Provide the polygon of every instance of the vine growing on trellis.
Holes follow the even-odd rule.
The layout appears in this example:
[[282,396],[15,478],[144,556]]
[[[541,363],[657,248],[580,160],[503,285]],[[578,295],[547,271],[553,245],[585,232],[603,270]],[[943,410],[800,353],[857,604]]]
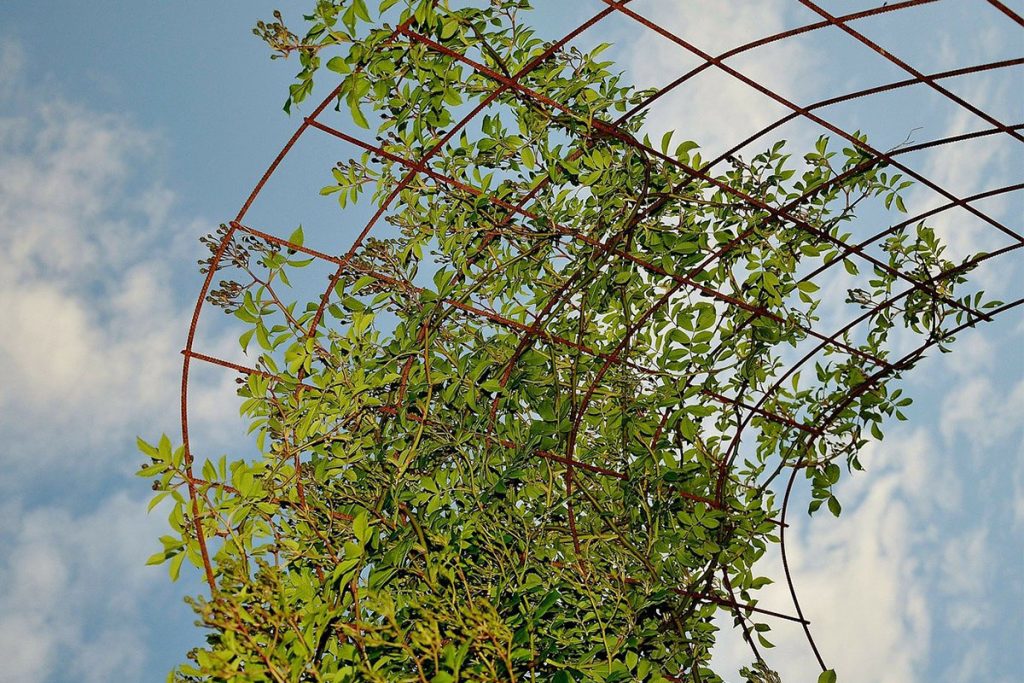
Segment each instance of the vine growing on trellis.
[[[893,384],[921,355],[893,359],[891,336],[908,332],[941,346],[987,302],[956,294],[972,263],[952,263],[926,223],[907,225],[880,241],[877,256],[850,246],[850,226],[859,208],[875,204],[901,211],[908,182],[863,145],[837,146],[824,138],[797,160],[782,141],[745,160],[733,155],[713,174],[695,142],[645,138],[644,107],[652,92],[632,88],[601,53],[538,39],[523,0],[464,3],[382,0],[372,13],[364,0],[317,0],[300,37],[279,16],[255,29],[279,56],[297,55],[302,67],[285,108],[301,105],[321,78],[338,84],[331,101],[374,137],[371,143],[315,121],[311,123],[360,150],[331,169],[320,192],[346,210],[367,201],[383,208],[345,253],[335,257],[306,244],[301,227],[285,240],[236,220],[205,239],[211,253],[201,266],[218,280],[207,299],[246,326],[239,343],[256,362],[239,383],[242,410],[260,457],[196,459],[184,447],[140,442],[158,501],[171,497],[171,533],[156,556],[176,578],[185,559],[205,572],[213,595],[192,601],[208,637],[171,676],[182,681],[555,681],[721,681],[709,665],[722,611],[753,648],[747,680],[770,681],[770,614],[757,607],[757,591],[770,582],[756,565],[781,532],[778,482],[796,470],[807,477],[811,508],[842,512],[834,491],[844,468],[859,469],[858,450],[911,401]],[[813,329],[825,302],[812,274],[840,261],[851,282],[846,303],[862,322],[831,338]],[[327,266],[330,284],[321,298],[292,285],[297,270]],[[821,348],[811,374],[786,371],[793,352]]]

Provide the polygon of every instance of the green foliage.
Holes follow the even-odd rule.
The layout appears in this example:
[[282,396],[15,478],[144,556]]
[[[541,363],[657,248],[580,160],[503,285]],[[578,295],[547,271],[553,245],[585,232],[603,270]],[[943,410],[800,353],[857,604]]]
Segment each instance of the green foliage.
[[[397,237],[366,240],[339,271],[327,298],[291,299],[290,276],[310,263],[301,228],[291,235],[292,250],[228,226],[205,240],[213,252],[226,241],[223,260],[202,265],[236,273],[209,296],[246,327],[239,344],[260,359],[238,390],[260,457],[196,461],[191,473],[165,436],[156,447],[139,441],[159,500],[171,496],[171,533],[151,561],[202,566],[197,527],[210,542],[217,591],[193,603],[209,636],[172,677],[186,681],[453,681],[661,682],[694,672],[701,681],[722,680],[708,668],[722,602],[756,603],[758,560],[777,538],[775,480],[797,468],[808,475],[812,503],[840,514],[834,488],[867,439],[910,402],[890,383],[913,363],[887,369],[889,335],[896,326],[937,341],[965,315],[952,295],[968,268],[935,278],[952,267],[929,227],[898,231],[881,245],[882,257],[849,293],[853,308],[870,307],[858,335],[849,332],[817,358],[813,377],[784,376],[783,352],[806,341],[821,304],[818,287],[800,274],[842,259],[852,278],[866,263],[843,250],[856,206],[873,201],[902,209],[906,182],[857,150],[834,151],[824,137],[798,166],[781,143],[706,180],[692,171],[704,163],[695,144],[664,138],[653,153],[638,144],[643,115],[630,118],[614,133],[608,125],[643,99],[595,51],[552,50],[522,21],[523,0],[451,9],[444,3],[383,1],[376,20],[364,0],[318,0],[301,39],[276,19],[256,29],[283,57],[297,51],[302,68],[285,108],[300,104],[312,92],[314,76],[341,83],[337,101],[357,126],[375,131],[388,154],[366,153],[337,165],[323,191],[345,208],[369,192],[378,204],[395,195],[386,217]],[[415,33],[485,64],[491,75],[391,28],[403,21]],[[733,617],[752,643],[771,647],[754,612],[740,608]],[[897,270],[921,285],[891,307],[874,307],[898,292]],[[527,71],[521,82],[544,101],[506,87],[492,76]],[[463,110],[491,101],[473,126],[453,129]],[[736,424],[756,402],[741,455]],[[762,682],[776,676],[760,660],[743,675]],[[404,160],[426,160],[429,172],[410,177]]]
[[745,667],[740,671],[740,675],[744,677],[745,683],[782,683],[778,674],[767,667],[762,660],[756,663],[751,667]]

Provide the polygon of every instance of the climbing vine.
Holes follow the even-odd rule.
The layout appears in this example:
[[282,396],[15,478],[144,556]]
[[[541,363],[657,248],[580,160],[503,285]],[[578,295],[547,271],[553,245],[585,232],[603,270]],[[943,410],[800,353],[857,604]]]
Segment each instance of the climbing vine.
[[[321,254],[298,229],[286,240],[233,221],[205,239],[218,283],[207,297],[246,327],[239,344],[254,361],[237,390],[259,457],[195,458],[165,437],[155,445],[140,441],[158,501],[171,497],[170,534],[154,558],[177,576],[184,562],[208,570],[213,595],[192,600],[208,637],[171,676],[181,681],[554,681],[721,681],[709,664],[721,612],[731,617],[753,648],[748,680],[770,680],[770,617],[757,607],[758,561],[780,537],[779,482],[796,470],[807,476],[812,510],[842,511],[833,489],[846,469],[859,469],[858,450],[911,401],[893,384],[918,358],[893,359],[891,336],[910,333],[942,346],[984,301],[955,295],[971,266],[949,262],[933,231],[923,223],[895,229],[871,253],[851,247],[854,214],[867,205],[905,212],[901,194],[910,184],[859,145],[838,149],[825,137],[799,159],[781,142],[748,159],[732,156],[711,170],[696,144],[668,133],[652,143],[644,134],[644,106],[652,93],[632,88],[601,53],[542,40],[530,26],[526,0],[475,2],[317,0],[303,35],[293,34],[279,14],[254,29],[280,57],[298,56],[301,68],[285,109],[300,107],[321,79],[338,88],[331,100],[370,141],[321,125],[359,150],[326,173],[322,194],[344,211],[369,202],[381,208],[377,229],[363,231],[343,255]],[[824,306],[847,305],[862,322],[831,339],[814,330]],[[846,303],[826,300],[809,273],[843,262]],[[328,266],[329,286],[321,298],[292,283],[301,269]],[[788,371],[794,353],[819,346],[812,376]]]

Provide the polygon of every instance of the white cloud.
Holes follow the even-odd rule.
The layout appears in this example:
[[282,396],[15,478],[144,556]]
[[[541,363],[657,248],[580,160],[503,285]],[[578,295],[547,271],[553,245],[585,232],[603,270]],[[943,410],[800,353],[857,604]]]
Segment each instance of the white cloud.
[[25,61],[25,52],[15,43],[2,43],[0,47],[0,93],[7,99],[13,97],[17,89],[16,82],[23,72]]
[[[1014,143],[1008,144],[1004,135],[991,135],[977,139],[941,146],[932,150],[922,159],[914,158],[910,165],[918,169],[923,176],[960,198],[1019,182],[1020,158],[1015,152]],[[946,256],[956,262],[979,252],[990,252],[1012,243],[1012,239],[993,226],[963,209],[951,208],[928,219],[928,223],[947,246]],[[1014,96],[1008,89],[1007,84],[983,75],[976,75],[962,89],[963,98],[984,110],[991,110],[994,104],[1013,101]],[[998,264],[985,264],[971,275],[977,286],[996,297],[1007,298],[1007,286],[1014,281],[1012,265],[1015,260],[1012,255],[1000,258]],[[975,207],[1012,229],[1016,229],[1014,194],[1003,194],[975,203]],[[966,110],[957,108],[947,119],[936,137],[950,137],[991,127]],[[949,203],[949,199],[918,183],[911,191],[906,203],[916,212],[928,210]]]
[[[949,457],[922,428],[909,433],[897,431],[881,444],[870,444],[861,456],[869,471],[846,478],[837,491],[845,510],[838,520],[823,512],[809,520],[802,510],[794,507],[788,536],[789,561],[800,601],[822,655],[843,680],[907,683],[927,680],[924,671],[935,656],[932,639],[935,627],[941,622],[965,634],[984,625],[990,617],[984,599],[991,589],[985,578],[992,560],[984,526],[953,534],[941,524],[942,515],[955,510],[962,495],[960,483],[948,472]],[[786,681],[816,680],[818,668],[801,630],[768,618],[776,632],[774,649],[761,651]],[[762,591],[761,606],[793,614],[779,557],[768,558],[759,573],[776,578],[778,583]],[[732,671],[750,658],[745,646],[735,638],[715,657]]]
[[0,534],[5,550],[0,562],[0,668],[0,683],[49,680],[58,675],[63,679],[100,683],[115,680],[143,680],[141,668],[146,661],[145,632],[141,627],[141,612],[147,607],[144,598],[163,577],[160,570],[143,565],[152,548],[139,543],[139,538],[156,538],[162,525],[157,514],[147,519],[143,502],[134,502],[124,495],[115,495],[87,514],[74,515],[56,506],[27,510],[6,505]]
[[957,390],[946,395],[942,405],[941,430],[948,446],[952,446],[959,435],[965,437],[970,444],[975,455],[982,456],[981,450],[1004,439],[1012,433],[1020,430],[1020,406],[1024,405],[1024,380],[1020,380],[1017,384],[1004,393],[988,375],[976,375],[961,381]]
[[[919,680],[916,673],[927,656],[931,627],[927,589],[920,580],[921,568],[915,546],[920,543],[920,515],[915,514],[915,469],[929,451],[929,440],[920,431],[903,440],[894,439],[882,450],[869,447],[863,456],[869,472],[846,478],[837,491],[845,510],[838,520],[824,511],[809,520],[801,508],[793,507],[787,534],[790,565],[804,614],[811,622],[812,633],[827,663],[838,671],[841,680],[904,683]],[[778,647],[761,652],[786,681],[816,680],[819,669],[801,630],[767,619],[778,633],[773,639]],[[776,583],[762,592],[761,605],[789,613],[794,613],[779,558],[770,558],[759,573],[776,578]],[[721,652],[722,661],[750,659],[740,643],[732,652]]]
[[[16,45],[0,44],[0,301],[5,320],[0,335],[0,468],[0,663],[0,682],[152,680],[163,673],[143,670],[155,657],[149,631],[166,617],[177,621],[187,610],[180,601],[181,586],[168,588],[164,569],[144,566],[167,527],[160,514],[145,515],[146,485],[133,479],[133,493],[118,492],[141,457],[133,455],[135,433],[154,439],[162,430],[176,436],[181,355],[195,287],[176,288],[174,264],[182,264],[195,283],[196,238],[209,224],[175,217],[175,196],[151,171],[160,164],[161,140],[123,116],[93,111],[53,95],[53,89],[32,87],[23,53]],[[234,436],[222,424],[237,418],[231,372],[197,380],[192,391],[203,411],[193,416],[199,432],[226,440]],[[215,329],[209,336],[214,353],[229,354],[232,343]]]
[[946,543],[940,565],[943,576],[942,592],[950,598],[946,611],[951,626],[963,634],[980,627],[984,624],[986,608],[978,603],[983,597],[991,572],[992,558],[989,550],[987,529],[979,527],[961,534]]
[[[930,624],[924,589],[913,582],[917,569],[914,558],[907,549],[910,522],[904,505],[891,497],[894,480],[878,482],[863,503],[855,523],[838,525],[833,529],[818,528],[806,542],[796,544],[793,563],[798,576],[797,583],[805,610],[828,663],[847,679],[900,682],[911,681],[926,653]],[[814,675],[805,665],[791,669]],[[790,673],[793,680],[803,679]],[[809,663],[806,653],[802,660]]]
[[[190,303],[174,290],[172,263],[194,263],[192,240],[203,228],[197,221],[181,221],[172,217],[173,194],[150,174],[161,142],[122,116],[95,112],[33,90],[17,77],[22,60],[17,49],[7,45],[0,55],[13,110],[0,119],[0,304],[5,313],[5,331],[0,337],[0,409],[5,415],[5,442],[0,457],[15,482],[19,468],[37,471],[59,460],[61,468],[100,471],[116,449],[110,446],[130,441],[132,431],[174,431],[178,377]],[[70,457],[62,445],[71,443],[77,448],[101,449],[94,458]],[[222,408],[206,415],[208,424],[231,414],[230,404],[221,401]]]
[[[702,145],[702,155],[709,160],[762,127],[789,113],[787,109],[720,69],[712,67],[662,98],[652,109],[647,128],[654,132],[676,130],[675,141],[693,140]],[[652,0],[635,4],[632,9],[708,53],[716,55],[757,38],[786,29],[789,6],[780,0],[723,3],[712,0],[680,3],[675,0]],[[756,54],[741,55],[727,61],[728,65],[753,80],[767,85],[792,100],[804,102],[817,80],[812,66],[814,62],[803,45],[790,41],[760,49]],[[684,48],[665,39],[645,34],[645,39],[635,41],[627,58],[630,71],[640,86],[661,87],[687,72],[700,60]],[[775,139],[758,143],[758,148],[766,146]],[[771,52],[771,59],[764,59],[765,52]]]
[[991,372],[995,367],[997,361],[994,345],[983,332],[979,333],[968,332],[958,339],[955,346],[956,352],[945,356],[946,365],[958,378],[967,378]]
[[1012,491],[1012,501],[1011,505],[1012,519],[1012,526],[1015,531],[1024,531],[1024,443],[1022,443],[1018,449],[1016,456],[1017,466],[1014,468],[1011,479]]

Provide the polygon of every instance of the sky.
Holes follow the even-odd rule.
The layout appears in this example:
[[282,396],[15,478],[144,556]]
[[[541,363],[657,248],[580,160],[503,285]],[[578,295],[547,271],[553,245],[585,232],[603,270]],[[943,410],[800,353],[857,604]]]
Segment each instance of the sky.
[[[133,440],[179,434],[180,353],[200,281],[195,261],[204,255],[197,238],[233,217],[259,175],[300,121],[280,111],[295,63],[272,60],[249,29],[276,6],[263,0],[94,2],[7,0],[0,7],[0,304],[5,316],[0,351],[0,683],[86,681],[158,681],[201,638],[182,596],[202,590],[196,572],[170,584],[164,568],[144,566],[166,524],[160,508],[146,514],[150,491],[133,473],[141,460]],[[905,423],[889,426],[885,440],[865,449],[867,471],[843,480],[843,516],[794,514],[790,549],[797,589],[823,654],[844,680],[887,683],[1015,681],[1024,675],[1024,316],[1019,308],[961,336],[952,354],[928,357],[904,383],[915,402]],[[925,73],[1021,55],[1022,32],[981,0],[944,1],[855,24],[856,28]],[[906,76],[833,28],[738,57],[729,64],[801,104]],[[706,73],[657,104],[647,124],[653,135],[674,128],[712,155],[780,116],[784,108],[720,73]],[[796,0],[637,0],[631,7],[710,52],[720,52],[758,36],[816,20]],[[977,130],[988,124],[919,88],[824,110],[821,116],[845,128],[866,130],[879,148]],[[300,144],[253,214],[264,226],[307,221],[307,243],[338,249],[345,241],[329,203],[316,195],[328,166],[344,154],[320,138]],[[907,156],[906,164],[964,196],[1021,180],[1024,149],[1006,136]],[[585,33],[580,44],[614,41],[613,55],[640,86],[659,86],[697,64],[680,46],[643,34],[623,16]],[[245,447],[230,374],[201,369],[193,378],[190,413],[194,440],[204,457]],[[1023,119],[1020,67],[943,84],[1010,125]],[[800,631],[776,624],[769,660],[789,682],[815,680],[815,664]],[[1004,246],[1008,240],[960,210],[934,220],[955,254]],[[977,272],[977,285],[1006,302],[1022,295],[1020,258],[1016,252]],[[600,7],[599,0],[541,1],[540,25],[553,36]],[[232,358],[235,337],[221,319],[207,313],[199,334],[203,351]],[[979,206],[1019,231],[1024,205],[1020,193],[987,199]],[[715,660],[734,671],[748,660],[744,644],[727,630]],[[799,122],[777,132],[800,150],[821,131]],[[782,582],[763,591],[762,606],[790,612],[789,594]],[[934,194],[915,187],[907,201],[911,214],[938,204]],[[830,11],[854,11],[868,2],[823,2]],[[882,216],[868,216],[857,229],[876,231]],[[764,573],[780,577],[777,557],[768,557]]]

